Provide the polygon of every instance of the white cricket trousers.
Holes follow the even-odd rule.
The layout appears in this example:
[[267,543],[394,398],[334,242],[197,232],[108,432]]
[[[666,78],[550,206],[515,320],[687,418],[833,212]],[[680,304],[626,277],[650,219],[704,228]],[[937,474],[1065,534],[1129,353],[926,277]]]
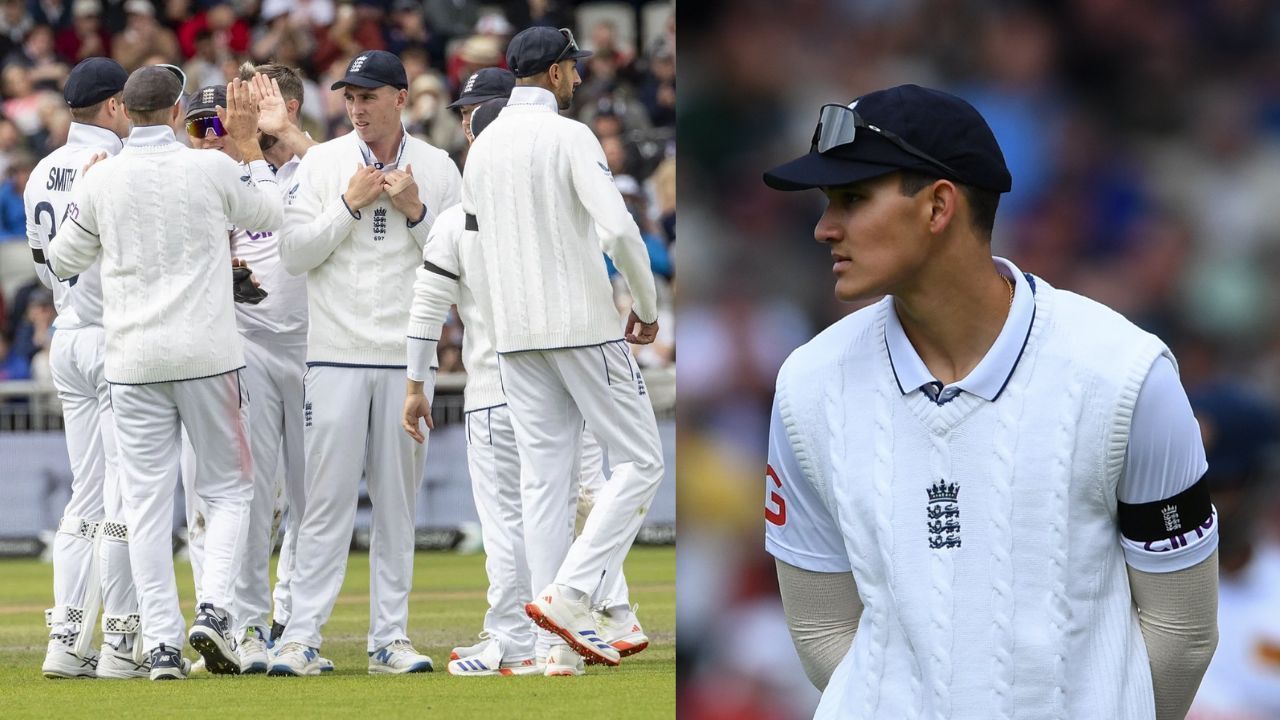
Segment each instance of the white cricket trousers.
[[191,488],[205,515],[204,560],[199,583],[198,603],[210,603],[231,612],[235,580],[245,544],[252,493],[252,464],[247,427],[249,401],[238,370],[206,378],[140,385],[111,385],[111,396],[119,447],[123,500],[130,533],[129,550],[142,617],[144,649],[151,651],[160,644],[180,648],[184,646],[186,630],[178,598],[172,557],[173,505],[178,472],[182,427],[187,431],[197,462]]
[[278,468],[284,462],[285,493],[301,495],[303,490],[303,375],[305,371],[306,335],[263,337],[246,334],[244,379],[250,398],[249,425],[254,473],[254,487],[244,559],[235,590],[236,637],[241,637],[248,628],[260,628],[266,633],[269,629],[269,616],[272,606],[272,590],[270,582],[270,562],[274,541],[274,517],[279,504]]
[[468,467],[486,555],[485,568],[489,583],[487,594],[488,606],[483,626],[491,635],[502,639],[505,661],[521,660],[534,656],[535,628],[524,612],[524,605],[532,599],[532,591],[525,547],[521,495],[521,466],[510,409],[505,405],[466,412],[466,432]]
[[[115,433],[109,398],[109,387],[102,372],[105,358],[105,334],[101,326],[90,325],[55,330],[50,351],[51,375],[63,408],[65,433],[72,475],[72,491],[53,544],[55,606],[91,609],[93,595],[99,591],[104,618],[121,618],[103,626],[128,625],[124,619],[137,613],[127,546],[127,532],[120,504]],[[79,623],[54,622],[50,634],[85,631],[92,635],[94,616]],[[132,633],[104,632],[105,641],[119,647],[123,635]],[[95,533],[89,531],[92,523],[102,523]],[[101,546],[95,547],[95,534],[101,536]]]
[[[571,502],[572,512],[576,515],[575,534],[581,533],[598,497],[603,490],[607,479],[604,469],[604,450],[588,427],[583,431],[579,489],[577,497]],[[605,578],[592,598],[593,606],[603,609],[630,605],[629,591],[623,570],[624,554],[619,553],[607,569]]]
[[[571,587],[591,597],[606,578],[609,567],[620,568],[663,477],[663,457],[655,416],[640,375],[623,340],[593,346],[500,354],[500,380],[515,420],[515,429],[522,462],[522,495],[527,553],[534,593],[552,582]],[[573,505],[578,486],[573,480],[579,471],[581,434],[584,420],[607,453],[613,470],[578,538],[574,540]]]
[[[322,642],[321,629],[329,618],[343,582],[354,526],[362,470],[372,506],[372,530],[370,540],[370,625],[367,651],[373,652],[396,640],[407,639],[408,600],[413,574],[416,496],[422,473],[425,444],[420,446],[400,427],[406,389],[404,367],[357,367],[315,364],[308,367],[304,379],[305,506],[299,527],[293,577],[289,580],[293,611],[281,640],[319,648]],[[435,372],[423,387],[428,398],[434,393]]]

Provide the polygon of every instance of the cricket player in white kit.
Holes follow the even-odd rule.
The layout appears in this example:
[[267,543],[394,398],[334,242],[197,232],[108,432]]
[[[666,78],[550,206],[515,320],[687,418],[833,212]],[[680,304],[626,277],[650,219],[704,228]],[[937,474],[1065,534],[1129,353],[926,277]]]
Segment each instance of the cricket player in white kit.
[[[628,282],[636,304],[627,323],[627,341],[651,343],[657,328],[656,292],[646,249],[609,173],[601,146],[587,126],[557,114],[570,105],[578,82],[576,60],[589,55],[579,50],[569,31],[535,26],[514,36],[507,50],[508,64],[518,79],[506,108],[469,150],[463,189],[464,222],[479,232],[502,386],[513,416],[522,469],[522,495],[527,553],[535,596],[525,611],[588,660],[616,666],[620,653],[601,638],[589,602],[609,568],[626,555],[663,476],[663,460],[654,412],[622,334],[600,250],[609,255]],[[607,451],[614,471],[578,539],[574,542],[572,504],[583,420]]]
[[765,183],[778,190],[822,189],[829,201],[814,236],[831,250],[836,296],[844,301],[885,298],[844,318],[793,353],[778,374],[766,475],[766,546],[776,560],[783,604],[799,655],[823,695],[816,718],[1111,718],[1163,720],[1183,719],[1216,645],[1217,517],[1208,496],[1204,447],[1171,354],[1160,340],[1098,303],[1052,286],[989,252],[998,198],[1012,183],[996,138],[974,107],[952,95],[907,84],[822,108],[810,153],[765,173]]
[[[268,666],[269,615],[272,601],[269,569],[274,537],[274,517],[281,488],[276,484],[282,461],[287,491],[301,500],[303,479],[302,402],[302,379],[305,369],[307,311],[305,277],[288,274],[279,263],[278,233],[235,227],[230,236],[233,262],[251,268],[266,297],[257,302],[237,302],[236,314],[246,353],[245,383],[251,398],[249,423],[254,470],[254,496],[242,568],[237,580],[234,613],[243,674],[266,673]],[[315,143],[295,125],[302,92],[301,81],[292,70],[282,65],[242,66],[240,79],[251,84],[260,105],[259,128],[264,157],[273,168],[282,195],[295,186],[293,176],[301,157]],[[226,104],[224,86],[210,86],[196,91],[188,105],[185,125],[195,147],[219,149],[237,161],[241,159],[216,114],[216,107]]]
[[436,213],[458,201],[461,176],[447,153],[409,135],[399,120],[407,98],[407,77],[398,57],[383,51],[368,51],[355,57],[334,90],[343,90],[354,132],[311,148],[296,170],[297,191],[288,199],[280,256],[286,271],[307,276],[309,327],[305,390],[306,506],[302,515],[291,587],[292,613],[269,673],[275,675],[316,675],[322,630],[340,591],[354,524],[360,478],[363,469],[373,510],[370,555],[370,625],[368,644],[370,674],[432,671],[432,659],[416,652],[407,637],[408,600],[413,574],[415,500],[423,467],[421,447],[401,430],[408,311],[414,275]]
[[[468,676],[535,674],[576,675],[582,672],[579,656],[548,658],[544,647],[538,664],[534,630],[523,609],[532,596],[526,553],[520,485],[521,467],[511,414],[502,391],[487,304],[487,291],[483,283],[483,263],[475,232],[466,230],[461,204],[441,212],[424,249],[424,264],[417,272],[408,333],[409,381],[405,409],[405,429],[420,440],[419,420],[430,418],[430,406],[420,387],[450,308],[456,304],[464,328],[463,359],[468,375],[464,399],[468,446],[468,467],[485,545],[489,605],[480,644],[453,649],[448,667],[450,674]],[[469,116],[465,131],[470,141],[487,126],[507,103],[505,95],[474,103],[487,88],[474,78],[465,86],[477,94],[458,99]],[[584,438],[582,472],[603,475],[603,453],[588,433]],[[632,619],[618,649],[626,656],[643,649],[631,629],[639,624]],[[620,593],[627,612],[625,580],[617,567],[608,591]],[[509,72],[489,67],[489,74]],[[510,92],[500,86],[493,91]]]
[[[105,344],[102,323],[102,287],[98,264],[64,282],[51,275],[45,262],[45,252],[59,229],[77,177],[97,154],[118,154],[130,127],[119,97],[129,74],[115,61],[95,56],[80,63],[70,73],[63,91],[74,118],[65,144],[37,163],[24,193],[28,239],[40,280],[52,289],[58,313],[50,356],[53,380],[62,404],[73,479],[71,495],[53,545],[55,607],[47,612],[52,637],[42,670],[46,677],[147,678],[150,669],[143,658],[134,656],[139,619],[128,557],[127,528],[121,512],[114,427],[103,370]],[[89,651],[99,598],[103,609],[104,642],[99,656]]]
[[167,68],[152,66],[133,72],[123,91],[124,106],[134,126],[123,150],[80,179],[57,239],[49,246],[49,267],[62,278],[86,270],[101,254],[107,354],[105,371],[116,422],[130,554],[143,622],[143,642],[150,655],[152,679],[184,679],[187,671],[180,653],[184,635],[170,544],[181,426],[189,432],[199,465],[194,489],[207,509],[204,572],[196,620],[187,637],[214,673],[238,673],[240,666],[228,612],[245,540],[252,489],[252,472],[246,424],[248,408],[240,371],[244,366],[242,343],[235,329],[226,223],[276,230],[283,218],[279,190],[256,142],[257,106],[237,80],[228,90],[227,126],[251,166],[248,177],[223,154],[194,151],[177,143],[171,127],[179,116],[182,80]]

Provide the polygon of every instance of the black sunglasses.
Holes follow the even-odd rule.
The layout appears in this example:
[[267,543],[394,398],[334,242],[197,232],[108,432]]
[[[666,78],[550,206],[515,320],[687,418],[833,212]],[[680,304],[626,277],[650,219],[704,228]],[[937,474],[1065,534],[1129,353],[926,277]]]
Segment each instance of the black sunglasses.
[[959,173],[945,163],[915,147],[896,134],[866,122],[852,107],[838,104],[825,104],[820,111],[820,118],[814,133],[810,150],[821,153],[854,143],[859,128],[864,128],[886,139],[905,152],[945,171],[955,177],[959,177]]
[[559,31],[565,38],[567,42],[566,46],[555,59],[552,64],[557,64],[565,59],[569,54],[578,52],[579,48],[571,30],[567,28],[560,28]]

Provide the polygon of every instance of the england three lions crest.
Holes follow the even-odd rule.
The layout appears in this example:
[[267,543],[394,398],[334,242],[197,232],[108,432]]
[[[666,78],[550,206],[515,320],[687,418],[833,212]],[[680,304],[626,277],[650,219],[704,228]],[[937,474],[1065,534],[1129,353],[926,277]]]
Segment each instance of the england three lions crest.
[[960,527],[960,514],[958,502],[959,486],[955,483],[947,484],[940,480],[927,489],[928,500],[926,513],[930,549],[957,548],[961,546]]

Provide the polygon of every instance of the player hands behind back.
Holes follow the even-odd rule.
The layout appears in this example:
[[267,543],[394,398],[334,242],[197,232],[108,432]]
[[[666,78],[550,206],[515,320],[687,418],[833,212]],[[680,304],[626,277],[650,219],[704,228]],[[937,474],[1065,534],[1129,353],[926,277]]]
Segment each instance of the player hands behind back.
[[[569,31],[534,26],[514,36],[507,50],[508,63],[518,80],[506,108],[471,147],[465,169],[463,199],[467,222],[477,228],[502,386],[514,420],[522,468],[523,517],[534,598],[525,608],[532,619],[558,638],[552,656],[573,650],[592,661],[617,666],[620,653],[603,640],[590,609],[590,599],[611,565],[628,552],[663,475],[663,458],[654,413],[619,326],[610,283],[599,256],[602,246],[626,279],[636,303],[626,327],[626,340],[651,343],[657,330],[656,292],[645,245],[610,176],[599,142],[587,126],[557,114],[568,107],[579,82],[576,61],[585,56]],[[573,477],[579,462],[583,420],[607,450],[613,469],[610,490],[596,505],[576,542],[565,530],[572,526]],[[529,222],[511,208],[525,208],[548,222]]]
[[780,191],[820,187],[829,200],[814,236],[831,251],[836,297],[848,301],[887,296],[841,320],[793,353],[779,372],[770,433],[766,499],[766,547],[775,556],[787,622],[810,677],[824,691],[816,718],[1108,718],[1173,720],[1184,716],[1216,643],[1217,521],[1201,476],[1206,468],[1201,438],[1170,353],[1162,342],[1096,302],[1054,287],[989,252],[998,197],[1012,185],[1001,150],[983,118],[960,97],[909,85],[871,93],[847,105],[825,105],[809,154],[765,173],[765,182]]

